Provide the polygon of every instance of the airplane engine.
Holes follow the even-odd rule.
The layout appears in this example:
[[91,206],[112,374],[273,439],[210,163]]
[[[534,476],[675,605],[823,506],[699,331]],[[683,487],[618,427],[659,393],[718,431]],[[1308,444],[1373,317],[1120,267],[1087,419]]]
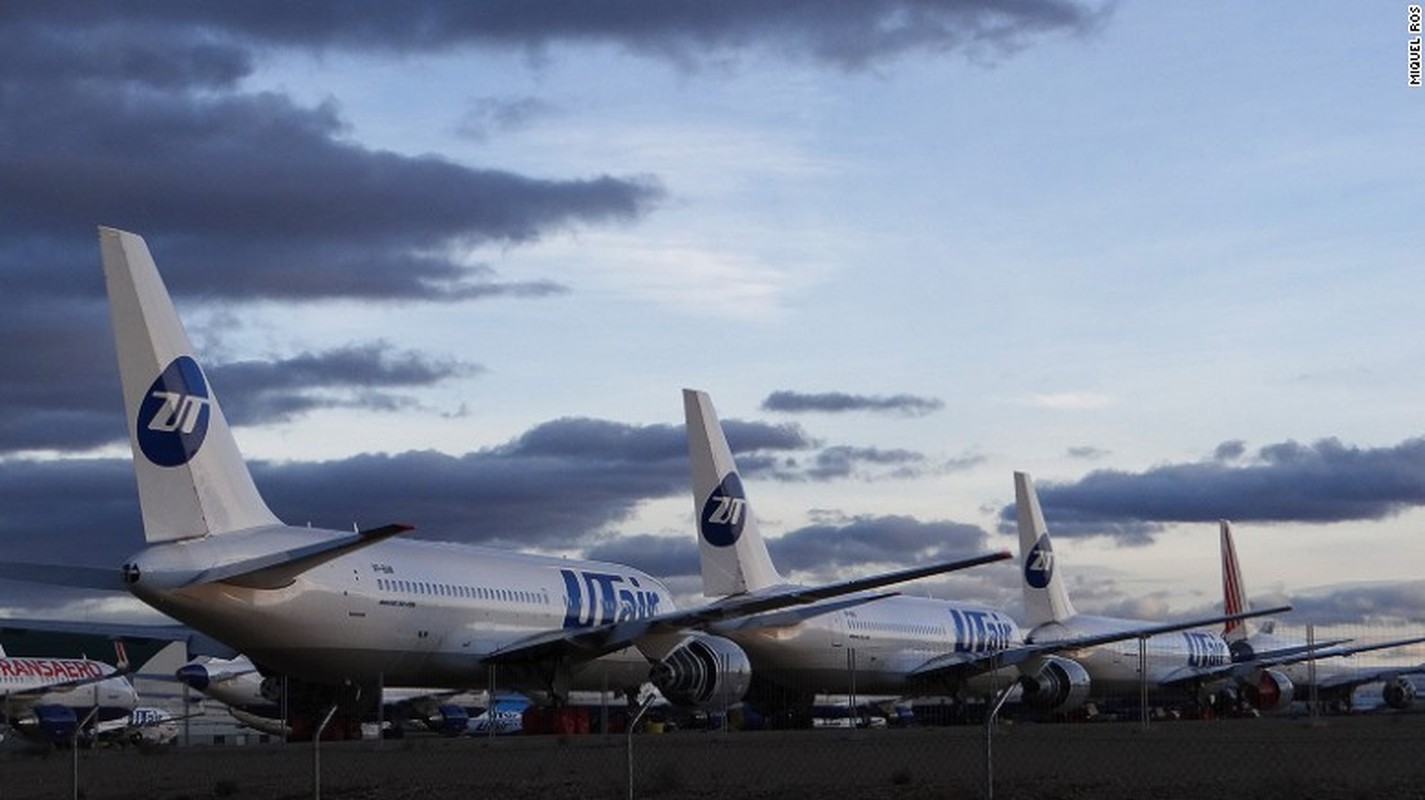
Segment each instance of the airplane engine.
[[1396,677],[1385,682],[1383,687],[1382,694],[1385,704],[1392,708],[1402,710],[1410,708],[1413,704],[1417,693],[1414,684],[1404,678]]
[[450,704],[442,704],[437,708],[436,713],[427,718],[427,723],[432,730],[446,736],[456,736],[466,733],[470,718],[466,709],[458,705]]
[[1034,708],[1046,711],[1057,712],[1071,711],[1079,707],[1087,700],[1091,686],[1090,676],[1079,663],[1070,659],[1054,656],[1044,657],[1037,671],[1025,674],[1021,678],[1024,687],[1022,702]]
[[1272,669],[1261,669],[1255,682],[1244,687],[1247,700],[1255,708],[1263,712],[1275,711],[1286,707],[1292,702],[1295,690],[1293,682],[1282,672]]
[[266,700],[273,703],[280,703],[283,695],[283,680],[279,677],[265,677],[261,680],[260,687],[260,695]]
[[689,640],[674,650],[661,661],[654,663],[650,670],[650,680],[670,703],[686,706],[709,706],[739,702],[749,688],[752,673],[750,661],[744,651],[735,643],[727,639],[703,634],[694,634]]
[[41,704],[33,707],[28,717],[19,720],[17,727],[26,738],[47,741],[64,746],[73,740],[78,726],[78,718],[74,710],[68,706],[56,704]]

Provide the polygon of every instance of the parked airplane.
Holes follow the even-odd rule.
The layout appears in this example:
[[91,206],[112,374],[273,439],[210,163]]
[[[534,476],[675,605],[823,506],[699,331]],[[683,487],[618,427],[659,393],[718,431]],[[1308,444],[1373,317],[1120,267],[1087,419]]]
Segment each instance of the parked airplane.
[[150,706],[137,706],[125,716],[94,725],[92,732],[92,740],[123,745],[162,745],[175,743],[178,732],[178,718],[161,708]]
[[[1259,626],[1238,620],[1225,623],[1224,635],[1235,661],[1256,664],[1256,669],[1239,674],[1238,680],[1246,700],[1258,710],[1269,711],[1284,707],[1292,702],[1310,700],[1313,678],[1318,700],[1349,709],[1355,689],[1370,683],[1381,682],[1381,700],[1390,708],[1405,709],[1412,705],[1416,695],[1415,685],[1405,676],[1425,674],[1425,664],[1392,667],[1360,666],[1351,657],[1358,653],[1400,647],[1425,641],[1425,636],[1362,644],[1351,644],[1349,639],[1308,642],[1305,638],[1276,635],[1270,622]],[[1225,614],[1250,608],[1229,521],[1219,522]]]
[[86,658],[28,657],[9,657],[0,647],[0,721],[28,739],[60,744],[72,743],[82,721],[93,723],[126,717],[137,705],[137,697],[131,682],[112,665]]
[[[1076,663],[1079,680],[1087,682],[1093,698],[1137,697],[1145,690],[1151,699],[1180,698],[1207,703],[1241,665],[1234,664],[1226,641],[1216,632],[1182,630],[1175,632],[1152,631],[1141,621],[1083,615],[1075,611],[1062,575],[1031,477],[1023,472],[1015,472],[1016,512],[1022,559],[1022,585],[1029,641],[1041,644],[1066,641],[1110,631],[1141,628],[1141,633],[1132,641],[1125,639],[1076,649],[1068,656]],[[1224,617],[1223,622],[1261,614],[1242,610]],[[1281,613],[1291,608],[1284,605],[1264,613]],[[1210,620],[1201,620],[1196,627],[1215,623]]]
[[[1159,625],[1129,621],[1051,639],[1046,645],[1025,636],[1014,620],[1002,612],[976,605],[900,595],[807,617],[774,613],[716,624],[711,630],[735,641],[748,655],[753,665],[753,703],[786,711],[803,723],[815,694],[988,696],[1019,683],[1024,704],[1046,711],[1068,711],[1080,706],[1089,692],[1089,676],[1077,661],[1058,653],[1111,641],[1223,622],[1223,617]],[[787,591],[788,584],[773,564],[712,403],[706,392],[683,390],[704,595],[709,597],[746,598]]]
[[[575,687],[631,688],[652,680],[671,702],[695,705],[742,694],[750,677],[747,657],[732,641],[695,630],[720,619],[806,604],[1009,557],[1006,552],[807,589],[798,589],[678,611],[663,583],[626,565],[532,555],[472,546],[391,538],[411,528],[397,523],[353,533],[284,525],[261,498],[142,237],[100,227],[100,240],[147,547],[122,565],[122,585],[147,604],[253,658],[261,667],[290,676],[292,719],[312,724],[329,706],[341,709],[341,728],[354,733],[362,708],[372,709],[378,684],[461,688],[485,683],[486,670],[498,664],[501,686],[542,691],[557,699]],[[11,564],[6,577],[115,589],[111,572]]]
[[[176,670],[175,679],[194,690],[223,704],[241,722],[257,730],[275,735],[286,735],[285,710],[282,705],[283,682],[279,677],[264,677],[248,657],[239,655],[233,658],[202,656],[193,659]],[[450,689],[420,689],[382,686],[382,719],[396,723],[413,719],[426,729],[449,735],[464,734],[472,721],[464,705],[454,702],[463,691]]]
[[487,704],[485,710],[470,718],[466,732],[473,736],[505,735],[521,733],[523,726],[523,714],[530,704],[528,698],[518,695],[496,695],[493,702]]

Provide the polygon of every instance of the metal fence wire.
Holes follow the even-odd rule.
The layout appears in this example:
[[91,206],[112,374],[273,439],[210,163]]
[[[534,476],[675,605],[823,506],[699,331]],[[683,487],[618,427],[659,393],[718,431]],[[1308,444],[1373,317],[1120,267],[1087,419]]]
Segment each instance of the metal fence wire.
[[[399,741],[323,742],[318,763],[310,743],[263,742],[241,735],[177,746],[32,753],[9,742],[0,758],[0,798],[205,798],[210,797],[293,798],[314,796],[319,762],[321,796],[343,798],[428,798],[434,794],[545,798],[883,797],[888,798],[1218,798],[1425,798],[1425,701],[1400,709],[1387,704],[1382,682],[1370,681],[1351,691],[1349,703],[1321,697],[1315,712],[1300,700],[1273,714],[1188,712],[1169,705],[1142,706],[1140,692],[1096,699],[1092,713],[1043,720],[1008,701],[998,719],[988,722],[990,706],[979,700],[955,710],[938,697],[914,704],[914,719],[884,714],[877,698],[862,698],[862,713],[820,719],[824,727],[806,730],[737,730],[737,714],[698,727],[653,710],[634,733],[445,737],[414,733]],[[1408,669],[1424,660],[1416,648],[1358,656],[1350,663],[1364,678],[1385,668]],[[1399,638],[1412,633],[1395,628],[1346,631],[1355,640]]]

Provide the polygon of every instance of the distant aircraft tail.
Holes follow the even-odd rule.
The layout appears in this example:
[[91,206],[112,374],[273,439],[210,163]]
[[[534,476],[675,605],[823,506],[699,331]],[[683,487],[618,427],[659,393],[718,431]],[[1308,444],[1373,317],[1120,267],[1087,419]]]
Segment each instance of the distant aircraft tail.
[[150,543],[192,538],[279,523],[258,493],[217,400],[206,379],[144,240],[131,233],[101,226],[99,236],[120,369],[130,439],[146,537]]
[[705,392],[685,389],[683,393],[693,484],[694,509],[697,520],[704,595],[714,597],[753,592],[785,583],[772,562],[751,507],[747,500],[727,441],[709,397]]
[[[1230,521],[1220,519],[1220,531],[1224,608],[1224,614],[1233,615],[1249,610],[1249,606],[1241,574],[1240,566],[1231,532]],[[1223,634],[1224,639],[1230,643],[1247,638],[1249,633],[1244,620],[1235,619],[1226,621]]]
[[1068,596],[1066,587],[1057,567],[1049,534],[1032,479],[1027,473],[1015,472],[1016,508],[1022,565],[1022,583],[1027,627],[1031,629],[1049,622],[1059,622],[1075,616],[1076,612]]

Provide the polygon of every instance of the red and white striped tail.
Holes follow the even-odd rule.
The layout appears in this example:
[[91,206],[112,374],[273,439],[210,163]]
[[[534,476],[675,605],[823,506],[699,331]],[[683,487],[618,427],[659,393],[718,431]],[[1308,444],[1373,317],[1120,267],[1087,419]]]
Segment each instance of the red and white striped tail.
[[[1228,520],[1220,520],[1220,531],[1223,587],[1224,606],[1223,613],[1229,615],[1242,613],[1249,609],[1238,560]],[[1226,621],[1224,629],[1224,638],[1230,641],[1246,637],[1245,621],[1238,619]]]

